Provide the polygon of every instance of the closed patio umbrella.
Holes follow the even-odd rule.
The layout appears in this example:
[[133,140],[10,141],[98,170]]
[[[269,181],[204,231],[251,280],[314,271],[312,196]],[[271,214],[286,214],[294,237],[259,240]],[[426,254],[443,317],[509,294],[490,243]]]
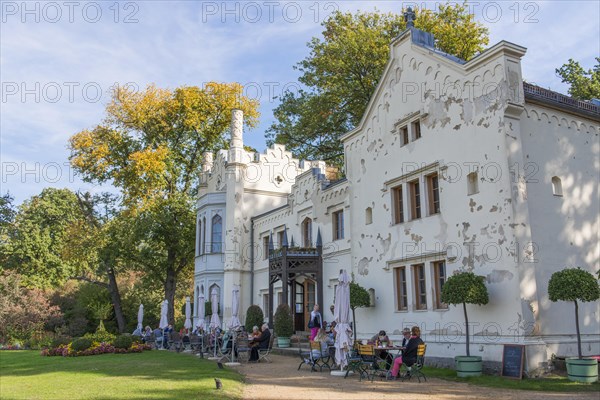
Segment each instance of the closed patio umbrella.
[[240,289],[238,285],[234,285],[232,292],[232,317],[229,326],[232,329],[237,327],[241,325],[240,321],[238,317],[239,307],[239,295]]
[[137,317],[137,329],[139,329],[141,333],[143,329],[143,319],[144,311],[143,304],[140,304]]
[[165,299],[162,304],[161,307],[161,314],[159,326],[162,330],[168,327],[168,320],[167,316],[168,310],[168,300]]
[[204,331],[205,325],[205,298],[203,294],[200,294],[198,298],[198,319],[197,326],[201,327]]
[[343,369],[347,364],[347,354],[352,345],[352,335],[349,323],[350,305],[350,281],[345,270],[340,271],[338,287],[336,288],[335,299],[334,319],[336,322],[336,333],[337,331],[335,342],[335,358],[338,365]]
[[218,292],[216,288],[213,288],[211,294],[211,300],[212,312],[210,324],[210,328],[218,328],[221,326],[221,322],[218,314],[219,300]]
[[187,329],[191,329],[192,327],[191,316],[191,312],[190,297],[186,297],[185,313],[185,317],[184,328]]

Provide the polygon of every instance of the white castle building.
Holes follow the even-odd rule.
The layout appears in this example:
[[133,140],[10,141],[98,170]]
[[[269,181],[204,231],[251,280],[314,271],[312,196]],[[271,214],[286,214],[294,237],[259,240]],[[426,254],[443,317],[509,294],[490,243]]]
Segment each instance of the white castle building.
[[[488,306],[467,306],[472,327],[471,352],[492,366],[502,361],[502,344],[526,344],[526,369],[531,371],[544,365],[552,355],[576,355],[573,303],[550,303],[546,289],[551,274],[568,266],[579,266],[595,274],[599,267],[599,136],[600,108],[523,82],[520,63],[527,49],[504,40],[467,62],[434,50],[432,35],[411,27],[392,42],[390,59],[358,127],[342,136],[345,155],[345,179],[331,181],[325,162],[296,160],[283,146],[275,145],[262,154],[243,150],[241,110],[233,111],[230,149],[205,155],[197,213],[197,241],[194,294],[209,299],[212,288],[218,290],[225,325],[231,317],[232,285],[241,285],[241,320],[250,304],[260,305],[268,319],[278,304],[288,301],[294,313],[296,330],[304,332],[312,305],[319,302],[325,320],[331,321],[334,290],[340,269],[345,269],[372,294],[372,307],[356,309],[358,338],[365,338],[382,329],[398,339],[402,327],[419,325],[428,344],[428,358],[443,362],[465,353],[463,309],[441,303],[440,290],[447,276],[458,270],[468,270],[485,277],[490,297]],[[600,316],[597,302],[579,305],[584,354],[600,354]]]

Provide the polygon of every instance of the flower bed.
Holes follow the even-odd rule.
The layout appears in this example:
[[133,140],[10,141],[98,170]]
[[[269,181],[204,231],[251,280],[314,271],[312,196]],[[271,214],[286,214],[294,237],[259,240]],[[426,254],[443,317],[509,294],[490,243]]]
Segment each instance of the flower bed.
[[113,353],[125,354],[128,353],[139,353],[145,350],[149,350],[153,347],[150,344],[134,343],[127,349],[123,349],[115,348],[112,344],[101,342],[103,343],[93,342],[89,348],[81,351],[76,351],[72,349],[71,344],[65,345],[60,345],[56,348],[44,349],[41,353],[42,356],[60,356],[67,357],[86,356]]

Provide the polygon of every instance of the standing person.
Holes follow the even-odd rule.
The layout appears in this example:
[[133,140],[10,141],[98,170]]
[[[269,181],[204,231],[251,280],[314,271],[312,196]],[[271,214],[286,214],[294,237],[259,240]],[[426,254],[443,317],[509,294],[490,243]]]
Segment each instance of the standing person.
[[311,330],[311,334],[310,339],[312,342],[318,333],[319,329],[323,326],[323,322],[321,314],[319,311],[319,305],[315,304],[313,308],[313,310],[310,315],[309,327]]

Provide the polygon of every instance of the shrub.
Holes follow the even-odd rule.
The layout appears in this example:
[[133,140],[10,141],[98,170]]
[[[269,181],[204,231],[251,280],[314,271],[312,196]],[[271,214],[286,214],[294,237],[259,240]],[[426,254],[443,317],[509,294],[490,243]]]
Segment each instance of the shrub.
[[82,336],[96,342],[103,343],[111,343],[116,339],[116,335],[112,334],[105,329],[103,323],[101,322],[98,327],[95,333],[88,333]]
[[71,346],[72,350],[77,352],[85,350],[91,347],[92,343],[91,339],[85,338],[79,338],[72,341]]
[[30,339],[25,343],[25,347],[31,349],[38,349],[47,348],[51,346],[53,342],[54,337],[53,333],[49,332],[40,332],[38,333],[34,333]]
[[289,305],[285,304],[280,304],[277,309],[274,318],[274,324],[275,334],[279,337],[290,337],[293,333],[293,321]]
[[128,349],[132,346],[133,342],[133,337],[129,334],[123,334],[116,337],[116,338],[113,342],[113,346],[118,349]]
[[65,336],[60,336],[56,337],[52,340],[51,345],[52,348],[57,348],[61,346],[62,345],[67,346],[71,341],[71,339]]
[[245,327],[247,332],[252,332],[252,327],[257,326],[260,328],[263,323],[264,319],[264,315],[262,309],[257,305],[251,305],[247,310],[246,314]]

